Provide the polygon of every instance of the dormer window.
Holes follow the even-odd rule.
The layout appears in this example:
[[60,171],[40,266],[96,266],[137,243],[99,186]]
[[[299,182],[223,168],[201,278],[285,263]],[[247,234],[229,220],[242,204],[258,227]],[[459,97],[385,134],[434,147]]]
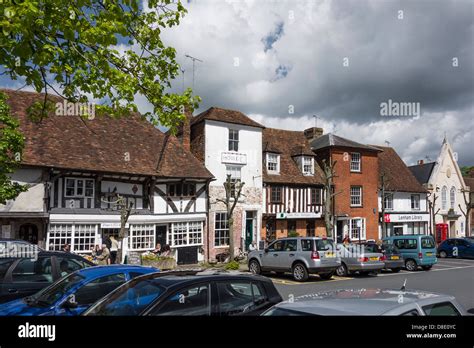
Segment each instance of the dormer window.
[[266,158],[266,164],[267,170],[269,174],[279,174],[280,170],[280,156],[277,154],[267,153]]
[[313,175],[314,173],[314,158],[308,156],[304,156],[302,159],[302,171],[304,175]]
[[231,151],[236,151],[237,153],[239,146],[239,131],[237,130],[229,129],[229,133],[228,150]]

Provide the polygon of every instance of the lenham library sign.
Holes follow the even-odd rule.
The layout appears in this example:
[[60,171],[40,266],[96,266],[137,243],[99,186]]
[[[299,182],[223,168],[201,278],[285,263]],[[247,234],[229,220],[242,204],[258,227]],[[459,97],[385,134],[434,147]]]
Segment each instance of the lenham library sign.
[[224,163],[234,164],[243,165],[247,164],[247,159],[246,154],[235,152],[222,152],[221,157],[221,162]]
[[321,217],[321,213],[315,213],[311,212],[303,213],[305,212],[301,212],[299,213],[277,213],[276,216],[277,219],[289,219],[308,218],[319,218]]
[[428,222],[429,220],[429,214],[385,214],[384,216],[384,220],[386,223],[395,222]]

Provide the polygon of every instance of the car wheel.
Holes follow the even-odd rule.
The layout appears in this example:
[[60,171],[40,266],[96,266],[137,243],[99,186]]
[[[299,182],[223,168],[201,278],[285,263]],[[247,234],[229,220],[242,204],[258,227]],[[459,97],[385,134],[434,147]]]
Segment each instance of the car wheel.
[[261,274],[261,268],[259,262],[256,260],[254,259],[249,262],[249,271],[254,274]]
[[442,258],[446,258],[447,256],[447,255],[446,251],[442,250],[444,251],[440,251],[439,255],[441,259]]
[[412,272],[417,270],[417,265],[415,261],[410,259],[405,261],[405,266],[407,270]]
[[302,282],[307,280],[309,276],[308,272],[306,268],[303,264],[299,263],[298,263],[294,265],[292,270],[293,276],[293,278],[297,281],[298,281]]
[[341,277],[344,277],[348,275],[347,265],[346,267],[346,265],[342,263],[336,270],[336,274]]
[[334,274],[334,272],[328,272],[330,273],[325,273],[319,274],[319,277],[324,280],[330,280]]
[[422,266],[422,269],[426,271],[429,271],[432,267],[432,265],[428,265],[430,266]]
[[392,273],[397,273],[401,271],[401,268],[394,268],[392,269],[391,270]]

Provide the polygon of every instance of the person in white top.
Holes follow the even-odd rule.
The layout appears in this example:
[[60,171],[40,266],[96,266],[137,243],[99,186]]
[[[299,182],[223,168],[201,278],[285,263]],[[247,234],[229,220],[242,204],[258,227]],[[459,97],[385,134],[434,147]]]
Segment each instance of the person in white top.
[[111,244],[110,253],[110,260],[111,264],[115,264],[116,262],[117,254],[119,246],[119,242],[117,241],[113,235],[111,236],[110,237]]

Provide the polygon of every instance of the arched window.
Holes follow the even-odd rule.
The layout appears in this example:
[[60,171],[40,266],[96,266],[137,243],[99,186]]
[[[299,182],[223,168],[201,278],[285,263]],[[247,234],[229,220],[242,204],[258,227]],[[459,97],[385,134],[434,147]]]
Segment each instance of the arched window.
[[442,208],[444,210],[448,209],[447,208],[447,187],[445,186],[443,186],[441,194]]
[[454,209],[455,203],[455,196],[456,190],[454,186],[452,188],[451,186],[450,195],[450,205],[451,209]]

